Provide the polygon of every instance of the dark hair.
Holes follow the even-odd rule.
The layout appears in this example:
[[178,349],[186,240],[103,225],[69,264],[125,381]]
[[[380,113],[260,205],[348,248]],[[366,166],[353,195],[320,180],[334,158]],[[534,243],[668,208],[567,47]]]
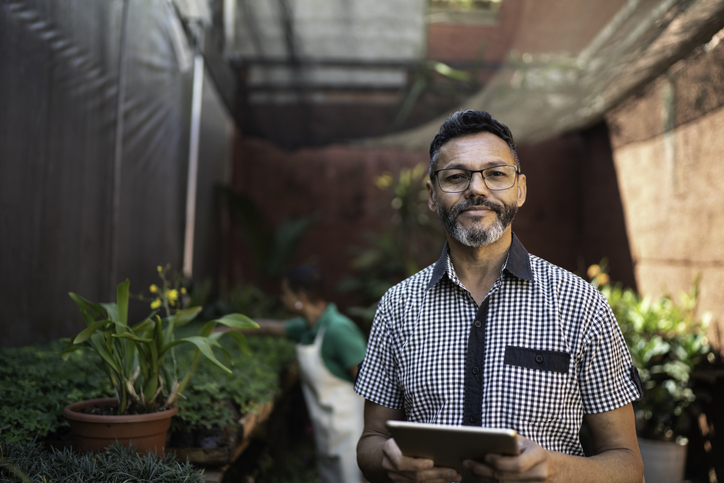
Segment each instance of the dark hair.
[[293,292],[297,293],[304,292],[313,302],[323,301],[323,277],[321,271],[318,267],[311,265],[301,265],[291,268],[286,271],[284,278],[288,281],[289,287]]
[[493,118],[488,112],[473,110],[461,110],[452,114],[442,125],[439,131],[431,142],[430,149],[430,176],[432,176],[433,169],[439,153],[440,148],[447,142],[452,139],[470,134],[474,134],[482,132],[489,132],[497,136],[507,143],[511,150],[516,163],[520,168],[520,161],[519,161],[513,136],[510,130],[507,126]]

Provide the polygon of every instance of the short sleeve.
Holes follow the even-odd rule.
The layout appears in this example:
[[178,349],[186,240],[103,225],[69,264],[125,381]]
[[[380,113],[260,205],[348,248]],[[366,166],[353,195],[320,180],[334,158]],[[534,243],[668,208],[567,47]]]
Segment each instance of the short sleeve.
[[620,329],[608,304],[601,294],[601,300],[592,325],[593,329],[580,361],[578,377],[582,400],[584,413],[589,414],[611,411],[634,401],[641,396],[640,385],[637,373],[632,364],[631,357]]
[[355,391],[361,396],[377,404],[394,409],[403,409],[403,396],[398,386],[395,358],[392,352],[393,343],[390,339],[389,324],[391,320],[389,303],[390,293],[388,293],[381,301],[374,319],[368,343],[368,348],[355,384]]
[[351,368],[359,363],[364,358],[366,350],[366,345],[364,337],[360,329],[351,321],[346,320],[337,324],[333,324],[325,335],[325,346],[329,340],[331,344],[333,358],[346,372]]
[[304,335],[309,329],[307,324],[305,320],[301,317],[297,317],[286,322],[284,326],[285,333],[288,338],[296,342],[301,342]]

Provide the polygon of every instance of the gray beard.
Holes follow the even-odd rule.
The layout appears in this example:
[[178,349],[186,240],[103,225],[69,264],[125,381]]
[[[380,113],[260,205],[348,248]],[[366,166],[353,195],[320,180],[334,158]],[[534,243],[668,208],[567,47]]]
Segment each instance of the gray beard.
[[[441,207],[435,193],[434,200],[438,215],[444,227],[453,238],[462,244],[471,247],[480,247],[489,245],[497,241],[512,222],[518,210],[517,204],[507,205],[497,204],[481,198],[471,199],[454,206],[449,210]],[[474,226],[470,228],[465,228],[456,220],[462,211],[473,206],[484,206],[496,212],[496,218],[492,225],[486,229]]]

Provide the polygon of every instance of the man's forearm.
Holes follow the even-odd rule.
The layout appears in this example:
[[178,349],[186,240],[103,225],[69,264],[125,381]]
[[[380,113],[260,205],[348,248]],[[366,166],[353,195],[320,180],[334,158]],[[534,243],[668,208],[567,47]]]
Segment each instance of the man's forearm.
[[643,479],[643,465],[640,458],[629,449],[615,449],[588,457],[573,456],[555,452],[548,452],[553,464],[551,468],[555,468],[552,481],[578,483],[578,482],[605,483],[614,481],[624,483],[641,483]]
[[357,456],[358,464],[365,478],[371,483],[386,483],[391,481],[386,470],[382,467],[383,457],[383,446],[387,439],[384,435],[371,434],[369,435],[363,435],[359,441],[357,447]]

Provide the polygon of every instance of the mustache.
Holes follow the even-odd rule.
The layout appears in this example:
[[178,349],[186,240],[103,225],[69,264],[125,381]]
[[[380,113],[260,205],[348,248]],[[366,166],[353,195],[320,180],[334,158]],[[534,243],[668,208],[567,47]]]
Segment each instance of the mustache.
[[456,205],[452,207],[450,211],[453,219],[457,218],[460,213],[468,208],[482,206],[487,208],[493,211],[498,215],[502,215],[504,211],[504,206],[482,198],[475,198],[473,199],[469,199]]

